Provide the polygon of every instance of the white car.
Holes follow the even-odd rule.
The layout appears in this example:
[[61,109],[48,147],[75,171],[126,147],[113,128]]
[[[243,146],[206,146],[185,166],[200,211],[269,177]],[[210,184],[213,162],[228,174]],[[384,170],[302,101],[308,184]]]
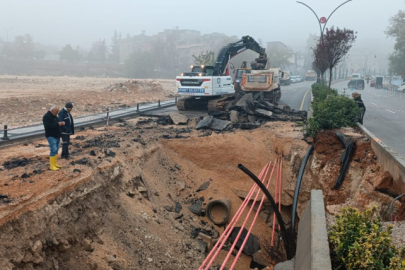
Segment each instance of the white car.
[[403,84],[397,89],[397,91],[404,92],[405,94],[405,83],[401,83]]

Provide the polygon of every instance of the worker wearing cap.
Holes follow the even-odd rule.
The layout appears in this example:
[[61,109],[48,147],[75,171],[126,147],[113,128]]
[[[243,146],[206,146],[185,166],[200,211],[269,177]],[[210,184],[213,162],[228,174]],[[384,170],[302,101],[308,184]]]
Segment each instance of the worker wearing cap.
[[64,121],[65,125],[61,127],[62,149],[62,151],[61,158],[69,159],[69,152],[68,148],[70,143],[70,135],[74,135],[74,123],[73,118],[70,112],[72,111],[73,107],[73,103],[71,102],[67,102],[64,108],[60,111],[58,116],[59,120],[60,121]]

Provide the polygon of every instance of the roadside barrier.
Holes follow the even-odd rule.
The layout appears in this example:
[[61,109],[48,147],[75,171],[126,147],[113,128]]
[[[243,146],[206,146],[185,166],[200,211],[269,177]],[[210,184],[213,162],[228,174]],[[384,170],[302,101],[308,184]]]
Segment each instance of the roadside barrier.
[[[111,120],[122,118],[134,116],[146,112],[156,110],[161,108],[170,107],[176,104],[174,99],[166,101],[163,102],[159,101],[155,103],[137,104],[136,107],[131,107],[123,109],[112,111],[108,108],[106,112],[90,115],[83,117],[79,117],[75,119],[75,127],[84,127],[97,124],[102,124],[107,125],[111,124]],[[5,125],[3,130],[0,128],[0,134],[4,134],[0,139],[0,145],[5,145],[10,143],[8,142],[14,142],[34,138],[44,134],[43,124],[40,121],[36,124],[24,126],[17,126],[10,128],[10,125]]]
[[8,129],[7,125],[4,125],[4,130],[3,137],[0,139],[5,140],[10,140],[10,138],[8,136],[7,131],[8,133]]

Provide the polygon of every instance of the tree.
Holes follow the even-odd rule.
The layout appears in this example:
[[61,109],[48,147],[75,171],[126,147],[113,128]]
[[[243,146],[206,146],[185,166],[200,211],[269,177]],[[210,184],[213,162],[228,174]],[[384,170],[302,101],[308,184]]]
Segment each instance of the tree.
[[76,62],[80,60],[81,56],[78,51],[73,49],[70,44],[68,44],[63,47],[63,49],[59,52],[60,58],[60,60],[65,60],[69,62]]
[[106,62],[107,59],[108,49],[106,45],[105,39],[104,39],[93,43],[92,47],[87,57],[88,61],[93,62],[102,62],[102,63]]
[[290,60],[293,55],[293,52],[289,49],[285,47],[276,47],[271,50],[272,51],[267,52],[270,62],[272,67],[279,67],[284,68],[292,63]]
[[326,28],[326,32],[318,43],[317,45],[317,49],[320,53],[319,56],[325,59],[317,59],[322,65],[326,62],[328,64],[329,74],[329,90],[331,83],[333,74],[333,70],[336,65],[341,61],[348,52],[357,38],[353,30],[336,28],[335,30],[333,25],[331,29]]
[[153,54],[150,52],[146,52],[138,51],[130,55],[129,59],[125,62],[125,70],[126,74],[128,77],[137,78],[148,78],[153,73],[154,67]]
[[109,56],[109,60],[114,63],[119,63],[120,61],[119,46],[119,42],[121,39],[121,33],[117,33],[119,32],[116,30],[114,30],[114,32],[113,36],[111,40],[111,53]]
[[313,68],[318,72],[318,76],[320,73],[321,83],[323,86],[324,84],[324,74],[328,68],[329,67],[329,63],[327,61],[327,53],[325,45],[320,42],[319,40],[319,42],[313,50],[314,60],[313,64]]
[[33,42],[33,38],[30,34],[26,34],[23,36],[16,36],[15,39],[14,43],[17,51],[18,51],[20,57],[26,59],[33,58],[35,49],[35,46]]
[[213,51],[206,51],[205,53],[203,52],[196,56],[197,55],[192,55],[192,56],[194,59],[194,64],[197,65],[211,65],[211,66],[215,64],[215,55]]
[[389,36],[395,38],[396,42],[394,46],[394,51],[389,57],[389,70],[391,74],[397,74],[402,76],[402,78],[405,78],[405,11],[399,11],[395,16],[390,19],[390,25],[385,33]]

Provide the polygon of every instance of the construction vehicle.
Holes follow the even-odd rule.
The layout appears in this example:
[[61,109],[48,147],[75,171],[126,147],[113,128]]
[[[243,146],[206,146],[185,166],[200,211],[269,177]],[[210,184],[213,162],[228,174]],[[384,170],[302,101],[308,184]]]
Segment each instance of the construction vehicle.
[[254,94],[259,93],[263,93],[263,98],[272,102],[280,100],[281,96],[280,83],[280,78],[283,78],[284,74],[280,68],[269,68],[267,63],[264,69],[257,69],[258,67],[253,63],[252,68],[247,68],[243,63],[241,67],[236,70],[235,74],[235,78],[234,87],[236,92],[241,91]]
[[317,77],[317,73],[313,70],[307,70],[309,71],[305,72],[305,77],[304,75],[305,81],[316,81]]
[[284,75],[281,79],[280,77],[280,85],[290,85],[291,83],[290,72],[288,71],[284,71]]
[[[228,63],[231,58],[244,51],[249,49],[260,54],[255,60],[253,64],[254,69],[264,69],[268,61],[265,51],[254,39],[249,36],[244,36],[241,40],[224,46],[219,52],[214,66],[191,66],[191,72],[184,73],[176,77],[176,86],[178,95],[184,98],[177,100],[177,106],[178,110],[200,109],[208,109],[208,111],[226,111],[234,98],[235,91],[232,78],[229,74]],[[254,79],[268,83],[268,78],[259,74],[251,74],[256,76]],[[253,81],[248,80],[249,83]]]

